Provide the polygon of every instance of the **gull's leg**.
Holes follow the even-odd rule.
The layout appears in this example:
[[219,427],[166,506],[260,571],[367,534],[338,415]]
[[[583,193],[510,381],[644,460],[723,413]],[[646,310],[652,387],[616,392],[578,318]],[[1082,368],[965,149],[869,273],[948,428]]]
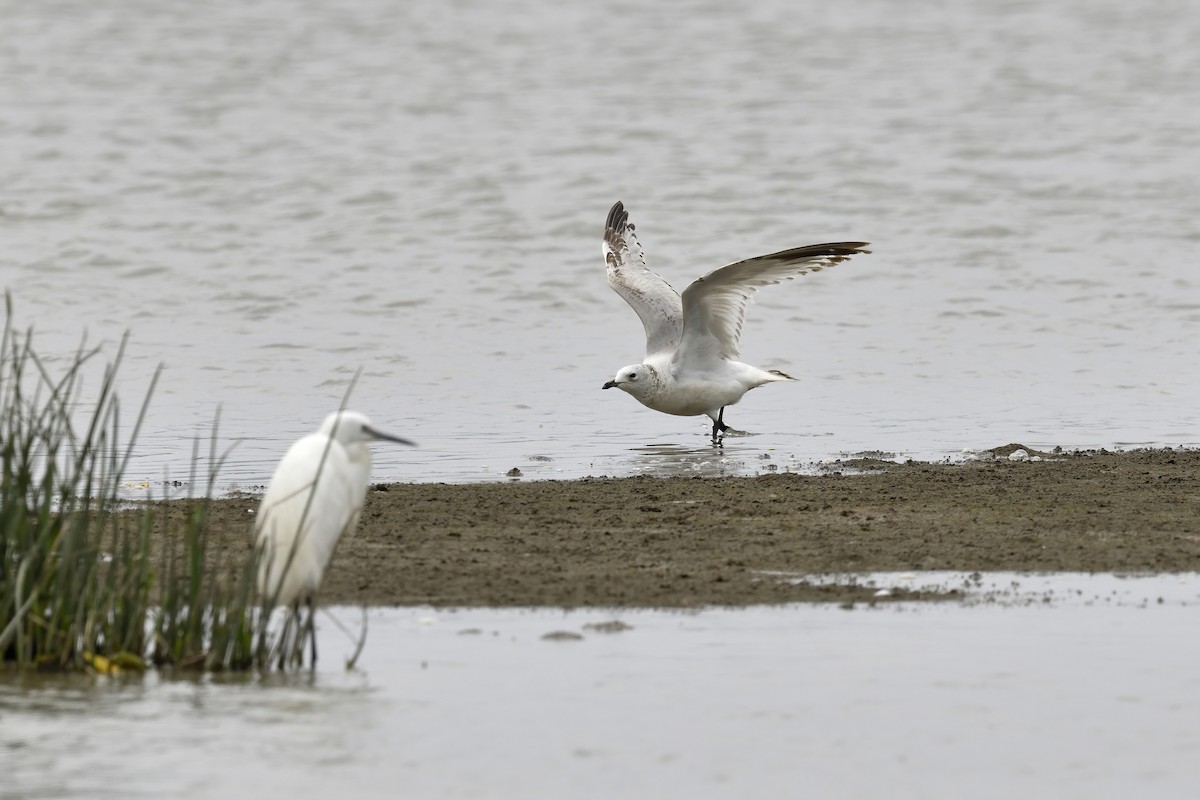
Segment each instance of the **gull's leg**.
[[723,405],[720,410],[718,415],[713,424],[712,438],[715,440],[718,438],[719,434],[731,429],[723,421],[723,415],[725,408]]

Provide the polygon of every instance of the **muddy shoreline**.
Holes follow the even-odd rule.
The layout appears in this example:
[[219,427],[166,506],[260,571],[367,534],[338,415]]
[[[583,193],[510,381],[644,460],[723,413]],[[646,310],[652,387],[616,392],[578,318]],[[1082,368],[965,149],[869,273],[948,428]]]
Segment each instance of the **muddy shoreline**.
[[[954,465],[858,461],[820,476],[780,475],[738,478],[636,478],[465,484],[390,484],[371,487],[358,531],[340,543],[322,590],[322,603],[437,606],[686,607],[813,601],[841,602],[872,599],[869,590],[847,585],[819,586],[784,583],[764,573],[836,573],[886,570],[1200,572],[1200,451],[1164,450],[1046,456],[1042,461],[1009,461],[1001,448],[997,459]],[[255,496],[215,500],[210,511],[214,558],[235,560],[248,555]],[[185,514],[187,501],[171,501],[171,514]]]

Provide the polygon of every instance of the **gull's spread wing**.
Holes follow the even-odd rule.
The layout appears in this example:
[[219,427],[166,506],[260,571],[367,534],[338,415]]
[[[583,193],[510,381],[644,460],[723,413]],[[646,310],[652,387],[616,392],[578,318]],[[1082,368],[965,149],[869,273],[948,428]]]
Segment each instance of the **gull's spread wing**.
[[646,356],[672,351],[678,344],[683,326],[682,302],[678,294],[663,278],[646,267],[644,252],[636,236],[634,225],[629,222],[628,214],[621,202],[617,202],[610,211],[606,223],[602,247],[609,285],[636,311],[644,326],[647,340]]
[[682,294],[683,330],[676,358],[681,361],[701,361],[713,358],[736,359],[739,355],[739,343],[746,307],[757,289],[836,265],[856,254],[869,253],[866,242],[845,242],[811,245],[740,261],[720,268],[694,281]]

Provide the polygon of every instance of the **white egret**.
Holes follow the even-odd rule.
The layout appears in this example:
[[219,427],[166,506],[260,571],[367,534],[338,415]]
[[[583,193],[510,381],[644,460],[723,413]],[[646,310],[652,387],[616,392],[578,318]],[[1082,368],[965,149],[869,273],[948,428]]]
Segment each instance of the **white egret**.
[[316,646],[313,631],[313,600],[340,536],[356,527],[364,501],[372,462],[367,443],[378,439],[413,445],[411,441],[375,430],[366,416],[349,410],[330,414],[317,431],[296,441],[280,461],[262,500],[255,523],[256,545],[259,551],[257,585],[260,596],[272,604],[291,608],[288,626],[298,621],[300,603],[308,604],[313,665],[316,661]]
[[713,420],[712,437],[730,429],[723,420],[724,408],[739,401],[747,391],[770,382],[796,380],[779,370],[765,370],[738,361],[739,343],[746,307],[757,289],[838,264],[856,254],[868,252],[866,242],[848,242],[811,245],[747,259],[717,269],[692,282],[680,296],[662,277],[647,268],[644,253],[623,204],[617,201],[608,214],[602,247],[609,284],[635,310],[643,324],[647,339],[644,362],[623,367],[602,389],[619,388],[649,408],[668,414],[683,416],[707,415]]

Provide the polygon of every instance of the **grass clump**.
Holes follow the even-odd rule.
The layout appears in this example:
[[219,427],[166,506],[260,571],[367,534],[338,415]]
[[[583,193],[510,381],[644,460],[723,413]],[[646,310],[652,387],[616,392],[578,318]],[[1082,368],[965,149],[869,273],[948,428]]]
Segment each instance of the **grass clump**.
[[[267,669],[274,663],[297,663],[297,658],[280,659],[267,624],[271,612],[257,603],[255,562],[207,566],[208,539],[206,517],[219,460],[212,451],[206,496],[194,500],[182,524],[167,525],[164,513],[160,533],[154,534],[161,503],[147,502],[132,510],[121,495],[123,477],[158,377],[156,373],[126,435],[114,379],[124,351],[123,339],[114,360],[102,368],[95,395],[82,398],[85,371],[95,372],[100,349],[81,346],[57,376],[32,349],[30,332],[21,335],[12,328],[12,298],[5,296],[5,324],[0,339],[0,663],[38,669],[91,669],[103,672],[160,666],[217,670]],[[303,638],[289,646],[304,648]]]

